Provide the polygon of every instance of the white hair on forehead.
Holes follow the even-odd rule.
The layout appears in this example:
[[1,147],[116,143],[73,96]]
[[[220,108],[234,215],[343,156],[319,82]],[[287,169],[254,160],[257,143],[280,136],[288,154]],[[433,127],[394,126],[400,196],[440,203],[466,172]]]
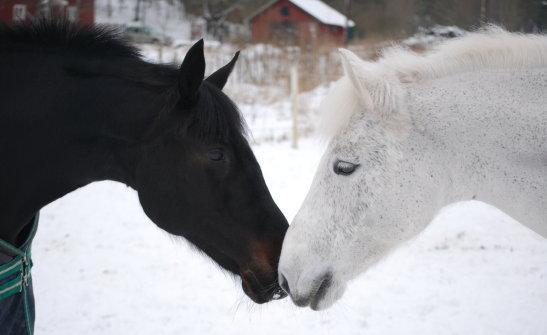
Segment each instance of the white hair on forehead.
[[[427,52],[419,54],[400,46],[391,47],[382,52],[382,56],[376,63],[360,60],[348,50],[340,50],[346,75],[336,83],[324,100],[320,108],[322,119],[320,130],[326,137],[332,137],[348,124],[351,117],[357,110],[362,109],[367,112],[374,111],[382,118],[387,120],[405,108],[405,92],[403,84],[444,77],[458,73],[482,70],[511,69],[524,69],[547,66],[547,35],[528,35],[508,32],[497,26],[489,25],[478,31],[456,39],[448,40]],[[348,67],[359,67],[358,76],[353,78],[353,83],[348,74]],[[360,83],[359,88],[354,87],[355,78]]]

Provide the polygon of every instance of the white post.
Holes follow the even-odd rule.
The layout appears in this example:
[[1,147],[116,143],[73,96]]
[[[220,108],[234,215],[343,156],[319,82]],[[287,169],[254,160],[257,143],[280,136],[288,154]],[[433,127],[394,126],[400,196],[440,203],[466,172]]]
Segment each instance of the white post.
[[178,52],[175,50],[173,53],[173,58],[172,63],[176,65],[179,64],[178,56]]
[[159,63],[163,63],[163,46],[162,42],[159,42],[158,47],[158,57]]
[[292,148],[297,150],[298,146],[298,114],[299,110],[298,91],[298,69],[296,65],[292,65],[290,72],[290,89],[291,93],[292,113]]

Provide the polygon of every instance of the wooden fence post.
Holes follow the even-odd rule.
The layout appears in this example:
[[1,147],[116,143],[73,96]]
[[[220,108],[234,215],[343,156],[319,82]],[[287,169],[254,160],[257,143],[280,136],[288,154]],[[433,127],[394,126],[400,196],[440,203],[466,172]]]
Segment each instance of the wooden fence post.
[[299,110],[298,91],[298,70],[297,65],[293,65],[290,70],[290,81],[291,103],[292,107],[291,111],[292,117],[292,148],[297,150],[298,146],[298,114]]

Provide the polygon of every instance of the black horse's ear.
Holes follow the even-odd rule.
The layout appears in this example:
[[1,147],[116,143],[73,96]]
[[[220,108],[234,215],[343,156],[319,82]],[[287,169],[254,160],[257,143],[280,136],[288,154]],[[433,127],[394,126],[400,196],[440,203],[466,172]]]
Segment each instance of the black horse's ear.
[[205,68],[205,63],[203,46],[204,44],[203,39],[201,39],[191,47],[187,53],[181,65],[179,72],[179,78],[178,82],[181,101],[184,105],[190,106],[194,104],[198,95],[198,90],[204,78]]
[[208,77],[207,77],[206,81],[212,84],[218,88],[218,89],[222,90],[226,83],[228,78],[232,71],[238,58],[240,51],[237,51],[231,61],[227,64],[212,74]]

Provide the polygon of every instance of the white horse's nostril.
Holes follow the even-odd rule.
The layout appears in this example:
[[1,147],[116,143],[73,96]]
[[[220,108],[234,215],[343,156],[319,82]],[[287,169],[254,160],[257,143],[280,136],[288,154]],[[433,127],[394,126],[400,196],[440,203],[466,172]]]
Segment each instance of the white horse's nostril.
[[333,283],[332,272],[325,272],[310,281],[305,281],[306,285],[297,289],[293,288],[293,293],[290,292],[289,285],[284,275],[280,274],[279,279],[279,284],[291,297],[295,305],[302,307],[310,306],[313,310],[318,310],[320,304],[326,296]]
[[318,281],[317,279],[317,283],[319,283],[318,288],[312,297],[311,296],[310,307],[314,310],[318,310],[319,303],[324,299],[329,289],[331,288],[332,284],[332,273],[330,272],[326,272]]

